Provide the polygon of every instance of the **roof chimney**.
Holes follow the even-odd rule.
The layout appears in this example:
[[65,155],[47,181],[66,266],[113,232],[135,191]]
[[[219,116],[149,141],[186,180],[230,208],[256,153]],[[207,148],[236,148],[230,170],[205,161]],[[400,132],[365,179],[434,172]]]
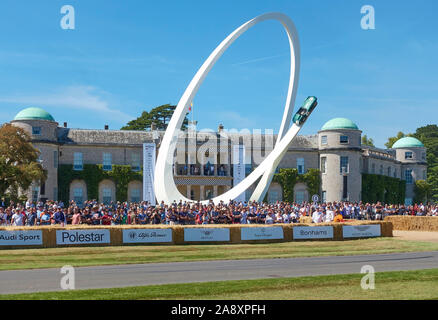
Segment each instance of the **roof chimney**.
[[222,132],[224,128],[225,127],[221,124],[219,124],[218,128],[218,132]]

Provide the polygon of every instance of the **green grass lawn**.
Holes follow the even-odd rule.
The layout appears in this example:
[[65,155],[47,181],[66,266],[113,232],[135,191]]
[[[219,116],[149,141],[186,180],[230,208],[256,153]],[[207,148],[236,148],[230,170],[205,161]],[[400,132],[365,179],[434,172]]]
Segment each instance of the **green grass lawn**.
[[218,260],[304,257],[321,256],[371,254],[438,250],[438,243],[427,242],[409,241],[391,238],[375,238],[369,239],[342,241],[315,241],[262,244],[203,245],[162,245],[98,247],[75,247],[61,248],[0,250],[0,270],[47,268],[60,268],[65,265],[71,265],[75,267],[101,265],[174,262]]
[[319,299],[342,300],[356,300],[375,299],[379,300],[412,299],[438,299],[438,269],[428,269],[430,270],[385,272],[375,274],[375,290],[363,290],[360,285],[363,274],[358,274],[308,277],[252,280],[228,281],[182,284],[156,285],[137,287],[106,289],[78,290],[44,293],[0,295],[0,300],[10,300],[14,299],[23,300],[39,299],[46,300],[78,299],[82,300],[117,299],[139,300],[143,299],[148,300],[158,299],[171,300],[207,299],[224,300],[287,300],[291,299],[298,300],[314,300]]

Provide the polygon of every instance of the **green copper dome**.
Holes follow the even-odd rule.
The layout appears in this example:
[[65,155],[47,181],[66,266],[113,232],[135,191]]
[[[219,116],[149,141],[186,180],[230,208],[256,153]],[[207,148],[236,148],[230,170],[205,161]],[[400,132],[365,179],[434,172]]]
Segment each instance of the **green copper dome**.
[[25,109],[21,111],[15,116],[14,120],[42,120],[55,121],[53,117],[47,112],[44,110],[40,108],[31,107]]
[[392,148],[405,148],[420,147],[424,147],[423,143],[419,140],[413,137],[404,137],[395,142]]
[[330,120],[324,124],[321,130],[325,130],[344,129],[348,129],[359,130],[359,129],[355,123],[348,119],[344,118],[335,118]]

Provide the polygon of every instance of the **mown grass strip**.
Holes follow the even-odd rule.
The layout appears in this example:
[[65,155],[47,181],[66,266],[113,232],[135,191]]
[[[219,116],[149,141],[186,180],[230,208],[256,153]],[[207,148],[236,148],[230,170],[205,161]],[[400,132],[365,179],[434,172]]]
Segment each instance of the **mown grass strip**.
[[60,268],[65,265],[71,265],[75,267],[105,265],[176,262],[195,261],[224,260],[277,258],[285,258],[369,254],[428,251],[438,251],[438,243],[401,240],[392,238],[377,238],[371,239],[340,241],[326,241],[292,242],[264,244],[203,245],[162,245],[128,246],[87,247],[52,248],[42,249],[30,249],[0,250],[0,270],[34,269],[41,268]]
[[156,299],[173,300],[206,299],[225,300],[288,300],[319,299],[342,300],[364,300],[371,299],[375,300],[416,299],[438,299],[438,269],[429,269],[429,270],[385,272],[375,274],[375,290],[363,290],[360,285],[363,274],[356,274],[287,278],[252,280],[228,281],[182,284],[157,285],[106,289],[76,290],[57,292],[7,295],[0,295],[0,300],[152,300]]

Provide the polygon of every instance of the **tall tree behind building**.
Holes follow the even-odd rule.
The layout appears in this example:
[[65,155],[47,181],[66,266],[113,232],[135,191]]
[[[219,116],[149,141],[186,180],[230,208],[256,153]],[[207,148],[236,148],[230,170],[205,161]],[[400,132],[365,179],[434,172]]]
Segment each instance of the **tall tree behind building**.
[[[149,112],[144,110],[140,117],[127,123],[128,124],[120,129],[123,130],[139,130],[150,131],[153,122],[158,130],[166,130],[168,124],[177,106],[167,104],[153,108]],[[181,130],[187,129],[188,124],[188,120],[187,115],[184,120],[182,125]]]
[[427,181],[431,188],[430,193],[430,198],[434,201],[438,201],[438,125],[427,125],[417,129],[413,136],[421,141],[427,149],[426,160],[427,160],[428,168]]
[[362,145],[371,146],[371,147],[375,147],[374,142],[372,138],[368,138],[367,135],[363,135],[361,139],[361,141]]
[[398,132],[398,134],[394,137],[390,137],[389,136],[388,141],[385,145],[388,149],[392,147],[395,142],[404,137],[408,136],[410,135],[406,135],[402,132]]

